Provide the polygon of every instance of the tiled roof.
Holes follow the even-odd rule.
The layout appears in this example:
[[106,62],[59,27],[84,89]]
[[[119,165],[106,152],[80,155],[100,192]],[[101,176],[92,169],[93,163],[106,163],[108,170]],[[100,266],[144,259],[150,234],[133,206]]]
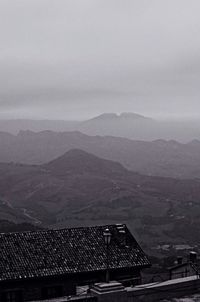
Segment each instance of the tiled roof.
[[[102,270],[106,270],[106,245],[105,247],[103,232],[108,227],[112,235],[109,250],[109,265],[110,269],[134,267],[144,267],[150,264],[148,259],[126,226],[124,224],[125,235],[119,231],[120,227],[115,225],[100,226],[77,228],[29,232],[0,234],[0,281],[7,280],[20,279],[58,275],[73,273]],[[125,236],[126,240],[125,245],[123,236]]]

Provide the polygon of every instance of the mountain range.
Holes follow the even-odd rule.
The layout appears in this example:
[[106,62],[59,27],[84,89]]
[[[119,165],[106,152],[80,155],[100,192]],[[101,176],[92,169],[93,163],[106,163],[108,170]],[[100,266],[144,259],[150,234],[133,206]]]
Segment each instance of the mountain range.
[[89,135],[112,136],[118,136],[136,140],[152,141],[157,139],[176,140],[183,142],[187,142],[193,139],[200,139],[200,130],[199,132],[200,121],[196,120],[172,120],[168,121],[153,119],[139,114],[127,112],[119,114],[111,113],[105,113],[90,119],[82,121],[73,121],[51,120],[0,120],[0,128],[2,132],[8,132],[16,135],[21,130],[28,130],[38,132],[48,130],[59,132],[68,131],[79,131]]
[[6,219],[15,222],[31,222],[41,227],[49,226],[54,227],[73,226],[114,222],[126,222],[134,232],[138,234],[149,248],[165,242],[194,243],[200,234],[199,220],[200,216],[200,180],[181,180],[170,178],[147,176],[130,171],[117,162],[105,160],[81,150],[74,149],[45,164],[39,165],[27,165],[12,163],[0,163],[0,194],[1,206],[0,219]]
[[184,144],[173,140],[168,141],[164,140],[157,140],[150,142],[132,140],[124,138],[105,136],[89,136],[78,131],[68,132],[62,132],[44,131],[36,133],[31,131],[21,131],[16,135],[8,133],[0,132],[0,162],[14,162],[26,164],[42,164],[60,156],[71,149],[80,149],[105,159],[118,161],[126,168],[140,173],[149,175],[182,178],[196,178],[200,177],[200,141],[196,140]]

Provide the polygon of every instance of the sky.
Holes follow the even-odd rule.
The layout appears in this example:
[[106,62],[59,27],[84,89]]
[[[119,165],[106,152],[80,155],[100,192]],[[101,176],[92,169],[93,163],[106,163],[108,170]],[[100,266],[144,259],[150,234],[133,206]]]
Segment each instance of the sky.
[[77,119],[85,119],[106,112],[135,112],[149,116],[170,117],[199,117],[200,113],[200,0],[0,0],[0,118]]

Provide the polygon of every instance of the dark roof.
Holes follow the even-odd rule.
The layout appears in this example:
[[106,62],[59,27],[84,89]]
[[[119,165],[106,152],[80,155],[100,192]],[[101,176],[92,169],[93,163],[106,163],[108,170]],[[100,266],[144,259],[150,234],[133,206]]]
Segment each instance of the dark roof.
[[109,250],[109,265],[110,269],[137,267],[145,267],[150,265],[149,260],[125,225],[123,232],[122,227],[115,225],[108,225],[104,226],[87,227],[66,229],[39,231],[35,232],[9,233],[4,233],[0,234],[0,281],[18,279],[25,279],[39,277],[43,277],[66,274],[102,270],[106,270],[106,245],[105,247],[103,232],[108,227],[112,235]]

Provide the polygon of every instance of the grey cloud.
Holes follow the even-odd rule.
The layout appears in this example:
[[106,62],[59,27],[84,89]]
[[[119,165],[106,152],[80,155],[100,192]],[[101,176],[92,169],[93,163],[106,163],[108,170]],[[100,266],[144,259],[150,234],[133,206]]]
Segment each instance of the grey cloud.
[[199,89],[200,67],[200,21],[199,16],[200,4],[199,0],[65,0],[0,0],[0,113],[0,117],[7,114],[17,116],[54,117],[56,107],[57,113],[57,118],[63,118],[62,113],[67,107],[70,116],[89,116],[108,111],[138,111],[145,114],[184,114],[188,112],[188,107],[190,114],[196,113],[200,108],[198,102],[200,95]]

